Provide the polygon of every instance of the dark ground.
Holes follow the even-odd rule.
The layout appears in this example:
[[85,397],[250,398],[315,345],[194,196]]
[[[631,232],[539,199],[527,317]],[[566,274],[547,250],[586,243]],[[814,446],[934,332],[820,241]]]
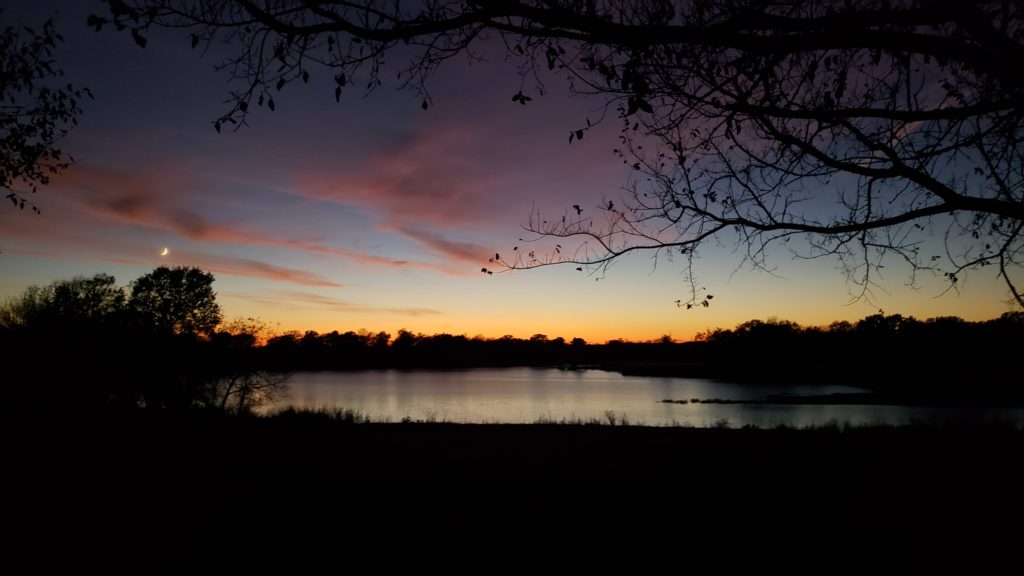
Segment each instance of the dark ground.
[[149,572],[175,565],[238,566],[278,554],[340,571],[387,572],[400,565],[447,572],[460,567],[487,573],[518,566],[548,570],[624,566],[630,574],[710,563],[718,572],[753,566],[758,574],[803,568],[818,573],[843,572],[1021,574],[1024,556],[1024,431],[986,428],[832,428],[808,431],[653,428],[564,425],[347,424],[316,418],[239,419],[132,415],[56,425],[37,419],[19,419],[4,426],[4,526],[7,573],[60,573],[68,563],[82,570]]

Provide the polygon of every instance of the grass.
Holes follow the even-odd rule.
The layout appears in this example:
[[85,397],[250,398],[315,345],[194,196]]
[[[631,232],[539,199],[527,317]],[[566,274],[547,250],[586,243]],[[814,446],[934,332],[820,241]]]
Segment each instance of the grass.
[[[352,409],[289,410],[262,417],[164,417],[155,413],[43,425],[37,421],[1,422],[7,499],[1,520],[9,550],[16,552],[35,542],[57,550],[72,542],[94,540],[95,549],[108,556],[112,544],[164,551],[187,530],[190,538],[222,546],[225,532],[251,535],[249,554],[287,532],[330,532],[332,555],[337,545],[352,555],[386,541],[396,551],[411,542],[428,541],[436,552],[474,537],[486,539],[497,558],[515,557],[528,547],[580,538],[585,544],[563,548],[575,555],[598,542],[601,550],[629,550],[631,560],[704,549],[701,538],[747,553],[749,546],[776,546],[757,560],[778,558],[788,565],[815,546],[839,559],[859,558],[906,573],[1021,573],[1019,542],[1024,541],[1024,434],[1019,428],[919,426],[851,426],[835,421],[812,427],[752,428],[721,420],[705,428],[644,426],[616,412],[588,418],[540,419],[532,424],[452,424],[432,415],[420,420],[381,422]],[[44,564],[23,572],[58,573]],[[29,559],[44,563],[58,554]],[[629,549],[640,535],[642,546]]]
[[361,412],[352,409],[334,408],[327,408],[323,407],[314,409],[305,408],[301,409],[290,407],[268,415],[260,416],[263,418],[270,418],[284,420],[302,419],[335,422],[343,424],[364,424],[373,422],[370,418]]
[[[685,422],[673,421],[669,424],[650,426],[642,421],[634,421],[626,413],[607,410],[602,416],[554,418],[549,416],[541,416],[528,423],[506,423],[500,422],[464,423],[442,419],[435,413],[427,413],[423,418],[403,417],[397,423],[407,425],[481,426],[518,427],[535,425],[539,426],[637,428],[660,428],[771,431],[843,432],[861,430],[888,430],[901,428],[963,430],[981,429],[1015,431],[1024,430],[1020,425],[1009,422],[979,422],[935,420],[914,420],[904,424],[854,423],[832,419],[826,422],[797,426],[781,423],[766,427],[753,424],[735,425],[727,418],[719,418],[700,426]],[[296,408],[291,407],[272,413],[258,415],[258,419],[270,421],[299,421],[333,423],[345,425],[386,425],[396,423],[388,417],[375,418],[357,410],[340,408]]]

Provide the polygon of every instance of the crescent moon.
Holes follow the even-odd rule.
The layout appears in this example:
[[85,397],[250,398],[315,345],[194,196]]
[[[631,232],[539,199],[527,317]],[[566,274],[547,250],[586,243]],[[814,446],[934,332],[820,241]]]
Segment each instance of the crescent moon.
[[169,251],[170,250],[166,247],[164,247],[159,255],[164,256],[168,255]]

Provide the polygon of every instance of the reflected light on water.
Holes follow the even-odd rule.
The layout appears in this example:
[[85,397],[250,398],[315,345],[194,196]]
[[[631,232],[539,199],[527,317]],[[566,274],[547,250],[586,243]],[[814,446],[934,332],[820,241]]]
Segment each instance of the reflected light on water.
[[706,427],[715,425],[773,427],[782,425],[800,427],[824,425],[833,423],[855,425],[879,424],[902,425],[914,423],[972,419],[1007,422],[1020,426],[1024,419],[1024,409],[972,411],[944,408],[862,405],[819,405],[666,403],[661,400],[721,399],[734,400],[757,400],[769,395],[820,395],[864,390],[838,385],[747,385],[702,379],[632,376],[598,370],[563,371],[555,369],[511,368],[450,371],[410,371],[302,372],[291,375],[288,395],[266,409],[273,412],[290,406],[299,409],[351,409],[372,420],[396,422],[406,419],[463,423],[610,422],[609,416],[619,422],[657,426],[672,425]]

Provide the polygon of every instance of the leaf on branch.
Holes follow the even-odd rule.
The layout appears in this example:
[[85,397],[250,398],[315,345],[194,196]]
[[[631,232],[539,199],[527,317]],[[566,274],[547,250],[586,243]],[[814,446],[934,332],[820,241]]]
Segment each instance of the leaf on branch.
[[90,14],[87,19],[87,26],[93,27],[95,32],[99,32],[103,26],[109,22],[107,19],[93,14]]
[[549,46],[546,51],[545,55],[546,55],[548,70],[554,70],[560,52],[553,47]]
[[142,48],[145,48],[147,44],[147,39],[141,35],[138,29],[133,29],[131,35],[136,44]]
[[522,105],[526,105],[528,102],[532,101],[532,98],[523,94],[520,90],[512,98],[512,102],[518,102]]

